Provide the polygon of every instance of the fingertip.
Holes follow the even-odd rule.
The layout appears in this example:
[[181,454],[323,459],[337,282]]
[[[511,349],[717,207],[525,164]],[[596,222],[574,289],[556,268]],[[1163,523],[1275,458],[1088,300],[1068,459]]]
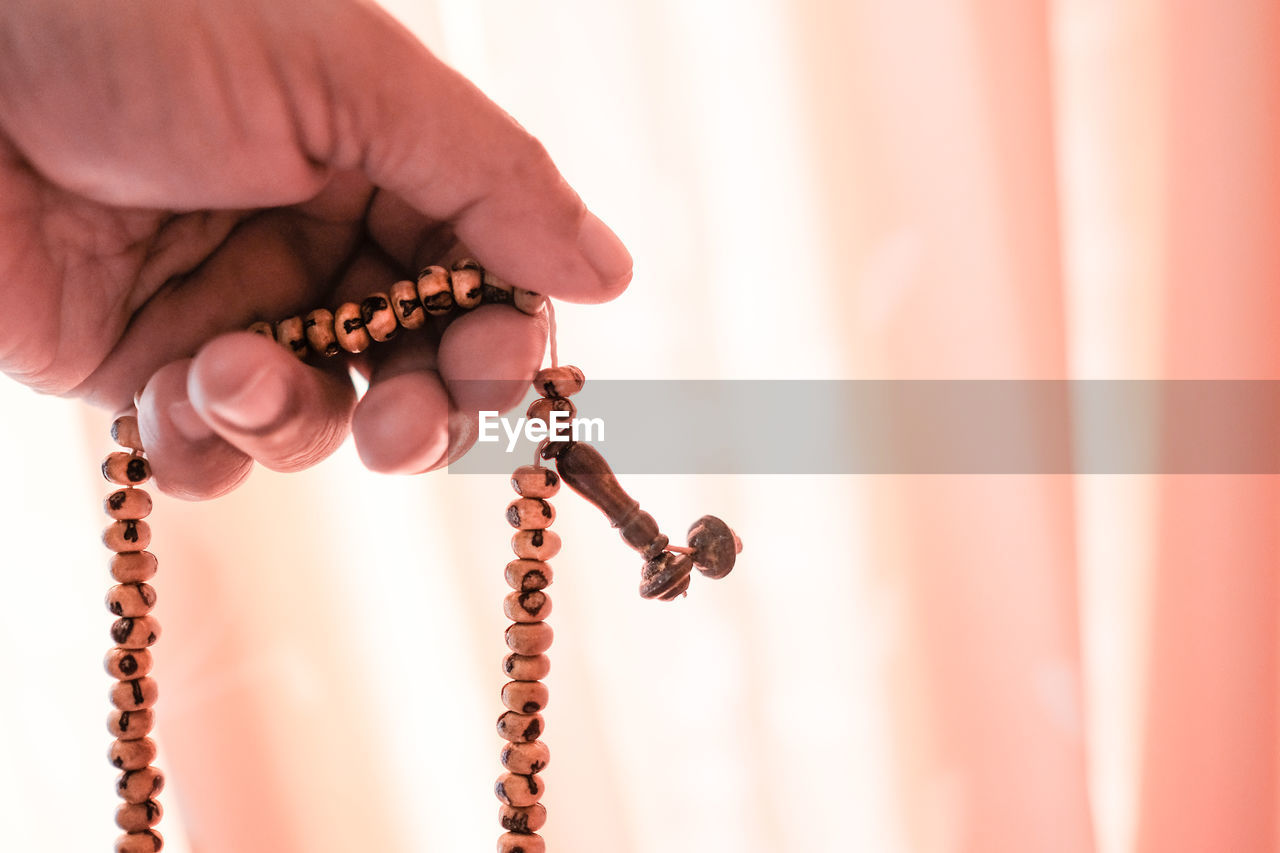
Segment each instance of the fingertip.
[[450,402],[448,393],[438,377],[427,371],[405,372],[372,384],[356,408],[352,422],[352,431],[360,460],[372,471],[390,474],[418,473],[436,467],[446,457],[450,442]]
[[457,408],[464,412],[491,411],[507,411],[519,404],[527,393],[531,379],[541,363],[547,336],[546,322],[543,315],[529,316],[504,306],[482,306],[453,322],[443,335],[439,349],[439,371]]

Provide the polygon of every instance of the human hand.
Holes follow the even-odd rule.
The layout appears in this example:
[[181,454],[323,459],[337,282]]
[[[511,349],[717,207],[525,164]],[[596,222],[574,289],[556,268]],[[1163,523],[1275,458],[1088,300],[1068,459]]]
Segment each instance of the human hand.
[[[434,330],[407,333],[362,355],[312,368],[261,337],[235,329],[376,293],[428,264],[469,254],[514,285],[571,301],[596,302],[616,297],[631,279],[631,258],[614,234],[585,208],[536,140],[378,7],[360,1],[142,0],[119,4],[15,0],[0,6],[0,370],[39,391],[80,397],[112,410],[128,409],[140,387],[139,420],[159,487],[190,499],[217,496],[241,483],[256,460],[276,470],[298,470],[324,459],[352,431],[361,459],[375,471],[414,472],[441,466],[465,447],[449,447],[449,422],[516,405],[541,357],[546,333],[543,322],[503,306],[484,306]],[[371,380],[358,403],[347,370],[352,364]]]

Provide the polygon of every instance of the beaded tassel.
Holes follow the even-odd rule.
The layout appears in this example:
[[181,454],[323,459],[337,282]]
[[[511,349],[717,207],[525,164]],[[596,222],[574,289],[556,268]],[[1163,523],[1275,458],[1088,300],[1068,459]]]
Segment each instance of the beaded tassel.
[[163,848],[163,837],[153,829],[163,814],[155,796],[164,788],[164,774],[151,764],[156,755],[156,744],[147,736],[154,724],[153,708],[158,695],[157,683],[148,676],[153,664],[149,648],[160,636],[160,626],[150,613],[156,602],[156,590],[146,582],[154,576],[158,561],[147,549],[151,534],[145,519],[150,513],[153,503],[148,493],[137,487],[150,480],[150,469],[141,445],[136,418],[125,415],[112,424],[112,438],[127,451],[109,453],[102,465],[102,473],[109,482],[122,487],[106,497],[103,508],[113,521],[105,530],[102,541],[114,554],[109,568],[117,583],[107,594],[106,605],[117,618],[109,632],[116,645],[106,654],[105,669],[117,681],[109,695],[114,708],[108,719],[108,729],[116,738],[107,754],[113,766],[121,770],[115,789],[124,802],[117,809],[116,822],[127,833],[116,840],[115,853],[155,853]]
[[510,503],[505,514],[509,523],[518,530],[511,540],[516,559],[507,564],[504,578],[514,591],[504,598],[504,614],[512,621],[504,636],[511,653],[503,661],[503,671],[510,679],[501,690],[502,704],[508,709],[498,718],[497,731],[508,742],[499,755],[505,771],[495,783],[495,794],[502,803],[498,819],[506,831],[498,841],[498,853],[545,853],[545,842],[535,833],[546,821],[546,809],[539,803],[546,787],[538,775],[549,762],[549,749],[538,739],[545,725],[540,713],[548,702],[548,689],[541,681],[549,671],[548,651],[554,634],[544,620],[551,610],[551,601],[545,589],[552,581],[552,569],[547,561],[560,550],[560,538],[549,529],[556,515],[547,498],[554,496],[560,487],[557,472],[541,466],[521,466],[512,474],[511,485],[520,497]]

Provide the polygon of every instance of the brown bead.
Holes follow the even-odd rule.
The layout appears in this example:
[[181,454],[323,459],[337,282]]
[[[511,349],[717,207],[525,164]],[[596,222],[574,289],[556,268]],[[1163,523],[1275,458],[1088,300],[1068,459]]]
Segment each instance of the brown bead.
[[506,645],[515,653],[527,656],[541,654],[548,650],[552,644],[554,633],[550,625],[542,621],[532,623],[515,623],[509,626],[505,633]]
[[427,313],[433,315],[448,314],[456,305],[449,271],[441,266],[432,265],[425,268],[420,272],[417,282],[418,295]]
[[715,579],[728,575],[734,566],[737,554],[741,549],[741,542],[733,531],[719,518],[708,514],[699,519],[688,529],[688,546],[693,549],[692,560],[704,576]]
[[394,338],[398,330],[398,324],[389,297],[383,293],[376,293],[365,298],[362,302],[360,307],[362,320],[371,338],[378,343]]
[[505,744],[500,754],[500,759],[504,767],[510,772],[523,775],[527,775],[539,773],[548,765],[550,756],[548,747],[540,740],[530,742],[509,742]]
[[156,590],[145,582],[135,584],[122,584],[111,587],[106,598],[106,606],[114,615],[124,617],[133,617],[145,615],[154,607],[156,600]]
[[151,513],[153,506],[152,499],[146,491],[135,488],[125,488],[113,492],[104,499],[104,512],[113,519],[141,519],[146,517]]
[[336,355],[342,350],[337,341],[333,313],[326,309],[316,309],[307,314],[304,320],[304,328],[307,341],[312,350],[325,357],[331,357]]
[[145,676],[150,672],[153,666],[153,658],[151,652],[146,649],[132,649],[114,648],[108,651],[104,660],[104,667],[107,673],[116,679],[125,680]]
[[344,351],[351,353],[358,353],[363,351],[371,345],[372,340],[362,320],[360,306],[355,303],[349,302],[339,306],[335,313],[334,325],[336,338],[339,345]]
[[541,779],[534,775],[522,775],[510,773],[503,773],[495,784],[495,793],[499,800],[506,804],[518,807],[523,807],[531,805],[539,801],[543,797],[545,787]]
[[102,464],[102,471],[104,478],[113,483],[126,486],[143,484],[150,479],[151,473],[148,461],[140,455],[118,451],[108,455]]
[[130,711],[153,707],[158,699],[158,684],[153,678],[143,677],[125,681],[117,682],[110,691],[110,699],[113,705],[121,710]]
[[154,554],[148,551],[114,553],[110,562],[110,570],[113,578],[117,581],[123,583],[131,583],[149,580],[156,574],[158,562]]
[[159,823],[163,815],[163,810],[158,802],[154,800],[147,800],[141,803],[122,803],[116,810],[116,824],[127,832],[138,833],[144,832]]
[[653,516],[637,507],[620,529],[619,533],[625,542],[644,556],[646,560],[655,558],[666,548],[670,541],[668,537],[660,533],[657,523]]
[[151,766],[137,770],[125,771],[117,778],[116,787],[117,794],[123,799],[131,803],[140,803],[152,798],[163,790],[164,784],[164,775],[159,769]]
[[544,729],[544,721],[540,714],[523,714],[511,711],[506,711],[498,718],[497,727],[498,734],[506,740],[514,742],[526,741],[531,742],[539,738]]
[[[134,770],[143,768],[154,762],[157,752],[156,743],[147,737],[130,740],[117,739],[113,741],[108,753],[109,762],[117,769],[126,770]],[[121,827],[127,829],[130,827]]]
[[550,658],[544,654],[529,656],[514,654],[509,654],[504,658],[502,668],[504,674],[515,680],[521,680],[534,681],[546,678],[550,671]]
[[553,572],[551,566],[543,561],[528,559],[518,559],[509,562],[505,568],[505,580],[511,588],[519,591],[540,590],[550,585],[553,580]]
[[531,315],[536,315],[541,309],[545,299],[541,294],[517,287],[513,291],[513,303],[516,308],[524,313]]
[[544,529],[551,526],[554,521],[555,515],[554,509],[551,504],[540,498],[519,498],[510,503],[506,512],[506,517],[511,526],[522,530],[539,529]]
[[131,414],[115,418],[111,427],[111,436],[117,444],[127,449],[139,452],[143,450],[137,418]]
[[161,631],[158,621],[152,616],[146,615],[139,617],[127,617],[115,620],[111,628],[111,637],[119,647],[129,649],[142,649],[154,644],[159,638]]
[[689,577],[693,567],[692,559],[688,555],[664,552],[658,556],[646,562],[642,571],[641,596],[647,599],[658,598],[662,600],[671,600],[686,592],[689,585]]
[[[561,439],[565,437],[564,433],[565,429],[576,415],[576,407],[570,400],[558,397],[550,398],[540,397],[532,402],[526,410],[526,417],[530,420],[540,421],[547,425],[549,430],[554,429],[556,433],[553,438]],[[563,412],[567,414],[553,418],[553,412]]]
[[483,280],[482,269],[474,259],[466,258],[455,262],[451,276],[454,300],[458,307],[467,310],[474,308],[481,303],[483,292],[482,284]]
[[551,468],[543,466],[524,465],[516,468],[511,477],[511,484],[514,491],[523,497],[532,497],[543,498],[552,497],[559,491],[560,481],[558,474]]
[[496,276],[488,270],[484,270],[482,274],[482,301],[486,304],[510,304],[513,300],[513,286]]
[[527,838],[529,833],[535,832],[543,827],[546,822],[546,808],[538,803],[527,807],[514,807],[503,804],[499,810],[499,824],[507,831]]
[[136,711],[124,711],[117,709],[111,712],[108,717],[108,731],[117,738],[124,740],[131,740],[144,737],[151,732],[154,725],[154,712],[150,709],[144,709]]
[[[501,695],[504,706],[513,711],[526,714],[538,713],[546,707],[549,697],[548,687],[540,681],[511,681],[504,685]],[[522,772],[538,772],[537,770]]]
[[505,597],[503,606],[504,612],[508,619],[517,622],[536,622],[546,618],[551,613],[551,599],[545,592],[538,590],[512,592]]
[[560,552],[561,544],[560,537],[552,530],[531,530],[529,531],[518,531],[513,535],[511,543],[513,551],[517,557],[524,559],[543,561],[551,558]]
[[116,552],[135,551],[145,550],[151,542],[151,534],[149,526],[145,521],[128,519],[117,521],[105,528],[103,535],[103,543],[108,549]]
[[545,397],[569,397],[578,392],[584,387],[585,379],[583,372],[578,367],[567,365],[561,365],[540,370],[535,376],[532,384],[535,391]]
[[296,316],[278,322],[275,329],[275,340],[298,358],[305,358],[307,351],[307,337],[303,318]]
[[497,843],[497,853],[546,853],[546,847],[544,839],[539,835],[532,833],[526,834],[507,832],[500,836]]
[[408,280],[396,281],[390,288],[388,296],[397,321],[405,329],[413,330],[422,327],[426,321],[426,314],[415,283]]
[[251,324],[246,330],[252,333],[262,335],[270,339],[274,340],[274,331],[271,323],[266,321],[258,321]]
[[[163,849],[164,843],[161,834],[153,829],[140,832],[131,832],[118,838],[115,843],[114,853],[158,853]],[[533,853],[532,849],[526,853]]]

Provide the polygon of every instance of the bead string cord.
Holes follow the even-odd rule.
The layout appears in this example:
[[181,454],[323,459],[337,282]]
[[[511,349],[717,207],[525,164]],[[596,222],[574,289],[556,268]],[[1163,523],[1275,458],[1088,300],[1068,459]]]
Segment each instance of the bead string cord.
[[[508,653],[501,668],[509,680],[500,691],[505,710],[497,720],[497,732],[506,742],[499,755],[504,770],[495,784],[501,825],[498,853],[545,853],[545,841],[536,833],[546,822],[541,774],[551,755],[541,739],[548,693],[545,683],[553,632],[544,619],[550,612],[551,559],[561,550],[561,538],[550,529],[556,513],[548,499],[558,493],[561,480],[603,512],[627,544],[643,556],[640,595],[669,601],[687,594],[693,568],[713,579],[728,575],[743,545],[723,520],[705,515],[689,527],[687,547],[671,545],[654,518],[623,490],[604,458],[592,446],[571,440],[545,439],[536,448],[533,464],[516,467],[510,482],[518,497],[507,506],[506,519],[516,531],[510,543],[516,558],[507,564],[504,578],[513,591],[503,599]],[[153,765],[157,745],[150,739],[159,687],[149,675],[153,663],[150,648],[160,636],[160,626],[151,614],[157,595],[149,582],[157,572],[157,560],[149,550],[151,497],[139,487],[152,477],[134,414],[115,419],[111,437],[123,450],[110,453],[102,464],[102,476],[119,487],[103,503],[111,522],[102,538],[112,555],[110,570],[116,583],[107,594],[107,607],[117,618],[110,629],[114,644],[104,663],[113,679],[108,729],[115,737],[108,758],[121,772],[115,787],[123,802],[116,811],[116,824],[126,832],[116,840],[115,853],[159,853],[164,839],[155,828],[164,813],[156,797],[164,787],[163,773]],[[554,410],[577,416],[570,398],[586,384],[582,370],[558,363],[554,307],[542,295],[508,285],[470,259],[461,259],[451,267],[427,266],[414,281],[396,281],[386,292],[275,322],[255,321],[247,330],[272,338],[299,358],[357,353],[437,317],[485,304],[509,304],[530,315],[547,310],[551,366],[536,373],[532,386],[541,396],[530,405],[526,417],[549,423]]]

